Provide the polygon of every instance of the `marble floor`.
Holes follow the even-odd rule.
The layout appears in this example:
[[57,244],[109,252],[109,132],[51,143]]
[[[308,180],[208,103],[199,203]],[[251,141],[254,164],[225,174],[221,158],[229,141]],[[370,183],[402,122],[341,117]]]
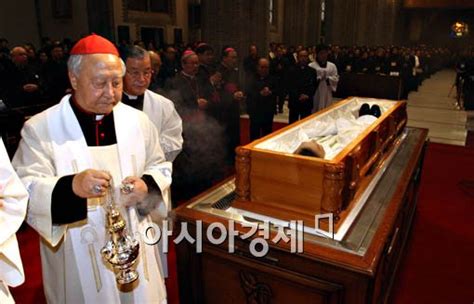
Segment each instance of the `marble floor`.
[[417,92],[410,93],[408,97],[408,126],[427,128],[429,129],[429,139],[433,142],[463,146],[465,146],[466,142],[468,119],[468,113],[462,110],[458,110],[455,105],[455,90],[452,86],[455,79],[455,70],[442,70],[433,75],[422,83]]

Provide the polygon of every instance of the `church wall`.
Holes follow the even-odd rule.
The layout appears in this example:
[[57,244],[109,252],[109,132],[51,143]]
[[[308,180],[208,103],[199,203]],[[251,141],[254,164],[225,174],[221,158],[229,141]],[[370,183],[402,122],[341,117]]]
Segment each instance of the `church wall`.
[[285,13],[284,0],[274,0],[274,2],[276,6],[276,25],[270,25],[269,36],[269,42],[283,42],[283,34]]
[[259,1],[247,0],[237,0],[233,1],[219,0],[201,0],[201,25],[202,39],[212,45],[216,51],[217,57],[220,56],[222,48],[229,45],[236,49],[241,59],[247,55],[249,44],[256,44],[259,50],[266,50],[269,42],[268,0]]
[[304,13],[301,8],[304,7],[304,0],[294,0],[292,1],[285,1],[284,6],[285,13],[284,28],[284,42],[290,45],[300,44],[304,42],[303,34],[304,28]]
[[[432,10],[409,10],[407,14],[409,19],[407,31],[411,44],[423,44],[439,46],[448,46],[456,49],[465,48],[474,45],[474,37],[473,33],[474,29],[474,10],[436,10],[430,9]],[[450,34],[450,27],[457,21],[462,21],[468,23],[471,33],[467,37],[461,38],[453,38]]]
[[288,0],[284,2],[285,19],[284,17],[283,43],[284,42],[289,45],[314,45],[319,43],[321,28],[320,24],[321,18],[320,19],[321,11],[321,0],[298,0],[288,1]]
[[116,39],[115,35],[113,17],[113,0],[104,0],[100,1],[94,0],[87,0],[87,4],[89,32],[93,32],[114,41]]
[[186,42],[188,41],[188,1],[186,0],[177,0],[176,3],[176,17],[175,24],[169,27],[168,28],[168,37],[173,37],[174,39],[174,28],[181,28],[183,32],[183,41]]
[[163,32],[163,43],[177,43],[174,33],[175,29],[182,29],[182,42],[188,42],[188,0],[170,0],[170,9],[168,13],[146,12],[142,11],[128,10],[124,0],[114,0],[114,15],[116,35],[118,38],[118,26],[129,26],[130,41],[143,40],[142,33],[142,28],[155,29]]
[[[227,44],[235,46],[242,57],[246,55],[249,44],[256,43],[262,55],[267,50],[269,42],[283,42],[289,45],[316,45],[323,37],[326,43],[345,45],[410,45],[422,43],[432,45],[463,47],[474,44],[474,33],[463,39],[452,39],[449,35],[450,26],[457,20],[468,22],[472,33],[474,29],[474,9],[421,9],[404,7],[404,0],[326,0],[326,17],[324,28],[325,37],[321,35],[321,0],[274,0],[276,23],[268,24],[269,0],[256,1],[246,0],[227,1],[223,0],[169,0],[171,10],[167,13],[158,13],[134,11],[126,9],[126,0],[103,0],[104,5],[96,5],[94,0],[16,0],[14,1],[0,1],[0,37],[6,37],[12,45],[29,42],[39,45],[41,35],[56,39],[70,38],[76,39],[85,34],[95,31],[113,39],[118,39],[118,26],[127,26],[129,35],[131,41],[142,39],[142,28],[159,29],[162,33],[164,43],[175,43],[175,29],[182,29],[182,42],[201,39],[209,42],[218,49]],[[188,7],[192,4],[200,5],[200,27],[188,29]],[[101,7],[103,12],[97,15],[97,7]],[[52,5],[56,4],[56,14]]]
[[[40,13],[39,13],[41,25],[41,28],[43,35],[49,37],[53,40],[61,40],[65,38],[70,38],[75,40],[81,37],[81,36],[89,33],[88,15],[87,6],[87,1],[78,0],[62,1],[44,0],[46,1],[41,1],[41,5],[39,9]],[[54,12],[53,3],[57,3],[56,15]],[[67,14],[69,10],[70,15]]]
[[[17,0],[13,1],[0,1],[0,37],[6,38],[9,42],[10,47],[18,44],[22,44],[27,42],[31,42],[38,46],[40,38],[37,26],[37,19],[36,17],[34,1],[28,0]],[[19,12],[17,13],[11,13],[13,12]]]
[[326,13],[327,17],[326,24],[326,43],[344,45],[367,45],[371,46],[396,44],[400,42],[401,36],[399,26],[403,23],[402,0],[335,0],[331,1],[326,1],[327,5]]
[[305,29],[306,37],[306,45],[315,45],[319,44],[320,40],[321,32],[321,0],[307,0],[306,3],[307,15],[305,24],[307,25]]

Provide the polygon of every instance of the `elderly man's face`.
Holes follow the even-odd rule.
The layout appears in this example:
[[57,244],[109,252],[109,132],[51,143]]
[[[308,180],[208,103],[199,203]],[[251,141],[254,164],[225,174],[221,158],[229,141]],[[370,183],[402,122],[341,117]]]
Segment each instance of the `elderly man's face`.
[[76,101],[80,107],[87,112],[98,114],[108,114],[112,112],[114,106],[120,101],[122,94],[122,81],[123,73],[120,58],[110,54],[93,54],[84,56],[78,76],[69,71],[69,76],[72,86],[75,91],[75,97]]
[[183,72],[189,75],[193,76],[197,74],[199,66],[199,60],[197,55],[191,55],[182,62],[182,67]]
[[142,58],[128,58],[126,62],[126,69],[127,71],[124,77],[124,88],[125,92],[131,95],[138,96],[144,94],[146,90],[149,86],[151,81],[152,71],[150,56],[146,55]]

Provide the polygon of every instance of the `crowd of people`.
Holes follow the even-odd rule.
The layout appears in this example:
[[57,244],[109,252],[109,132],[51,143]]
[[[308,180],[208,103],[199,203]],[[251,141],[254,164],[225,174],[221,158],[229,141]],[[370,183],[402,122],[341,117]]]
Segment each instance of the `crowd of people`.
[[379,47],[375,48],[361,47],[342,48],[334,47],[331,59],[336,65],[341,72],[385,75],[401,77],[403,85],[402,99],[408,98],[408,93],[417,89],[424,79],[428,78],[430,75],[451,63],[452,59],[452,55],[448,48],[434,48],[423,46],[410,48],[406,47]]
[[[167,45],[158,51],[151,42],[146,49],[143,42],[128,43],[123,41],[116,46],[127,68],[124,80],[124,91],[121,101],[157,116],[152,105],[156,102],[166,105],[167,110],[159,114],[165,116],[171,135],[162,142],[168,160],[175,160],[174,187],[179,191],[173,191],[176,200],[186,199],[207,188],[232,170],[235,156],[235,148],[240,144],[240,114],[248,112],[250,123],[250,139],[254,140],[271,133],[274,115],[282,113],[286,102],[289,109],[290,124],[332,104],[340,75],[344,73],[368,73],[400,77],[404,83],[404,98],[412,90],[416,90],[422,80],[446,64],[451,55],[448,49],[423,47],[412,48],[402,47],[345,47],[320,45],[308,47],[271,43],[267,51],[258,50],[256,45],[250,45],[246,56],[240,56],[233,47],[227,46],[217,51],[208,43],[198,42],[183,46]],[[39,52],[30,44],[20,45],[9,48],[5,39],[0,39],[0,99],[9,108],[27,107],[40,103],[57,104],[64,95],[73,92],[68,74],[67,63],[73,43],[68,38],[61,42],[44,39]],[[178,148],[185,138],[182,153]],[[178,137],[182,130],[183,138]],[[160,132],[162,126],[157,125]]]
[[70,88],[69,80],[67,76],[67,61],[68,51],[71,45],[71,41],[66,39],[62,42],[53,42],[47,38],[43,42],[43,46],[38,52],[31,43],[15,46],[9,49],[7,40],[3,38],[0,41],[0,99],[8,106],[12,108],[22,107],[55,101],[57,102]]
[[[262,54],[253,44],[243,61],[231,45],[218,51],[204,41],[184,47],[167,46],[160,52],[154,49],[146,49],[142,43],[116,45],[93,33],[74,44],[67,40],[62,43],[47,41],[38,53],[30,44],[8,48],[6,39],[0,39],[0,99],[4,108],[22,108],[46,101],[55,105],[27,120],[21,132],[21,140],[12,161],[12,167],[3,145],[0,149],[2,192],[0,203],[0,302],[11,302],[11,296],[4,284],[17,286],[24,278],[14,233],[25,216],[28,201],[27,222],[41,235],[41,253],[44,289],[48,302],[166,302],[161,256],[156,247],[141,245],[143,260],[136,269],[143,279],[127,290],[116,289],[114,273],[103,263],[90,264],[95,260],[94,243],[100,246],[105,243],[105,220],[99,204],[113,184],[132,185],[130,192],[122,193],[121,202],[132,232],[157,218],[164,219],[173,204],[197,195],[225,176],[233,167],[235,149],[240,143],[240,115],[245,107],[250,119],[250,137],[256,139],[271,132],[274,115],[283,112],[284,103],[288,101],[290,124],[330,105],[341,73],[371,73],[402,77],[414,90],[422,79],[446,63],[449,53],[446,49],[370,48],[327,46],[286,48],[284,44],[271,44],[268,53]],[[84,233],[93,233],[95,240],[84,242]],[[10,224],[2,222],[8,216]],[[240,61],[244,69],[239,73]]]
[[[70,39],[65,39],[61,42],[45,38],[38,52],[31,43],[8,48],[8,40],[0,38],[0,100],[11,108],[30,106],[40,103],[57,103],[63,95],[71,90],[68,78],[66,62],[73,44]],[[342,47],[335,45],[326,48],[326,58],[320,59],[334,65],[336,69],[334,74],[353,73],[377,74],[401,77],[403,81],[403,89],[402,98],[407,98],[409,92],[416,89],[426,77],[443,67],[451,58],[450,50],[444,48],[416,47],[370,47],[362,46]],[[259,59],[266,58],[269,63],[268,77],[272,79],[274,88],[271,95],[276,98],[270,102],[275,103],[274,113],[282,113],[285,101],[289,101],[290,115],[290,122],[295,121],[295,117],[301,117],[299,112],[303,111],[305,116],[308,111],[321,109],[327,103],[318,101],[312,105],[314,92],[309,98],[308,105],[301,110],[292,101],[289,94],[294,84],[294,66],[310,64],[315,71],[318,59],[318,46],[303,47],[302,45],[288,47],[284,44],[271,43],[267,52],[258,51],[255,45],[250,45],[248,55],[240,61],[237,57],[229,62],[231,70],[236,71],[241,65],[245,73],[230,73],[240,88],[243,95],[247,96],[245,89],[253,86],[252,81],[259,77],[257,68]],[[150,86],[151,91],[166,93],[166,82],[171,80],[183,69],[181,58],[186,50],[194,50],[198,56],[199,66],[197,76],[200,89],[199,94],[219,93],[222,79],[222,60],[226,57],[224,52],[214,50],[210,45],[203,43],[195,43],[184,46],[167,45],[158,51],[151,42],[146,49],[143,42],[137,40],[134,44],[151,52],[154,64],[154,70]],[[263,119],[259,108],[254,121],[260,121],[254,126],[251,138],[254,139],[268,132],[261,132],[261,122],[268,127],[270,112]],[[209,106],[208,112],[218,120],[227,120],[221,108]],[[117,47],[122,55],[132,44],[122,41]],[[242,102],[241,110],[246,105],[249,112],[256,108],[253,105],[254,100],[250,99],[246,102]],[[337,90],[337,82],[333,78],[330,92]],[[304,51],[300,61],[297,57],[300,51]],[[238,107],[234,104],[234,112],[237,113]],[[224,83],[229,75],[224,75]],[[256,131],[260,127],[260,134]]]

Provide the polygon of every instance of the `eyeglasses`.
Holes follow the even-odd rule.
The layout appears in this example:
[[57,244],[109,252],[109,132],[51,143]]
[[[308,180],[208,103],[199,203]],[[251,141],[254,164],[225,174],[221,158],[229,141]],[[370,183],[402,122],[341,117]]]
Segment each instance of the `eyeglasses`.
[[147,71],[143,71],[145,72],[137,71],[127,71],[127,72],[131,77],[137,79],[141,77],[139,76],[143,75],[144,78],[150,78],[153,73],[153,71],[151,70]]

